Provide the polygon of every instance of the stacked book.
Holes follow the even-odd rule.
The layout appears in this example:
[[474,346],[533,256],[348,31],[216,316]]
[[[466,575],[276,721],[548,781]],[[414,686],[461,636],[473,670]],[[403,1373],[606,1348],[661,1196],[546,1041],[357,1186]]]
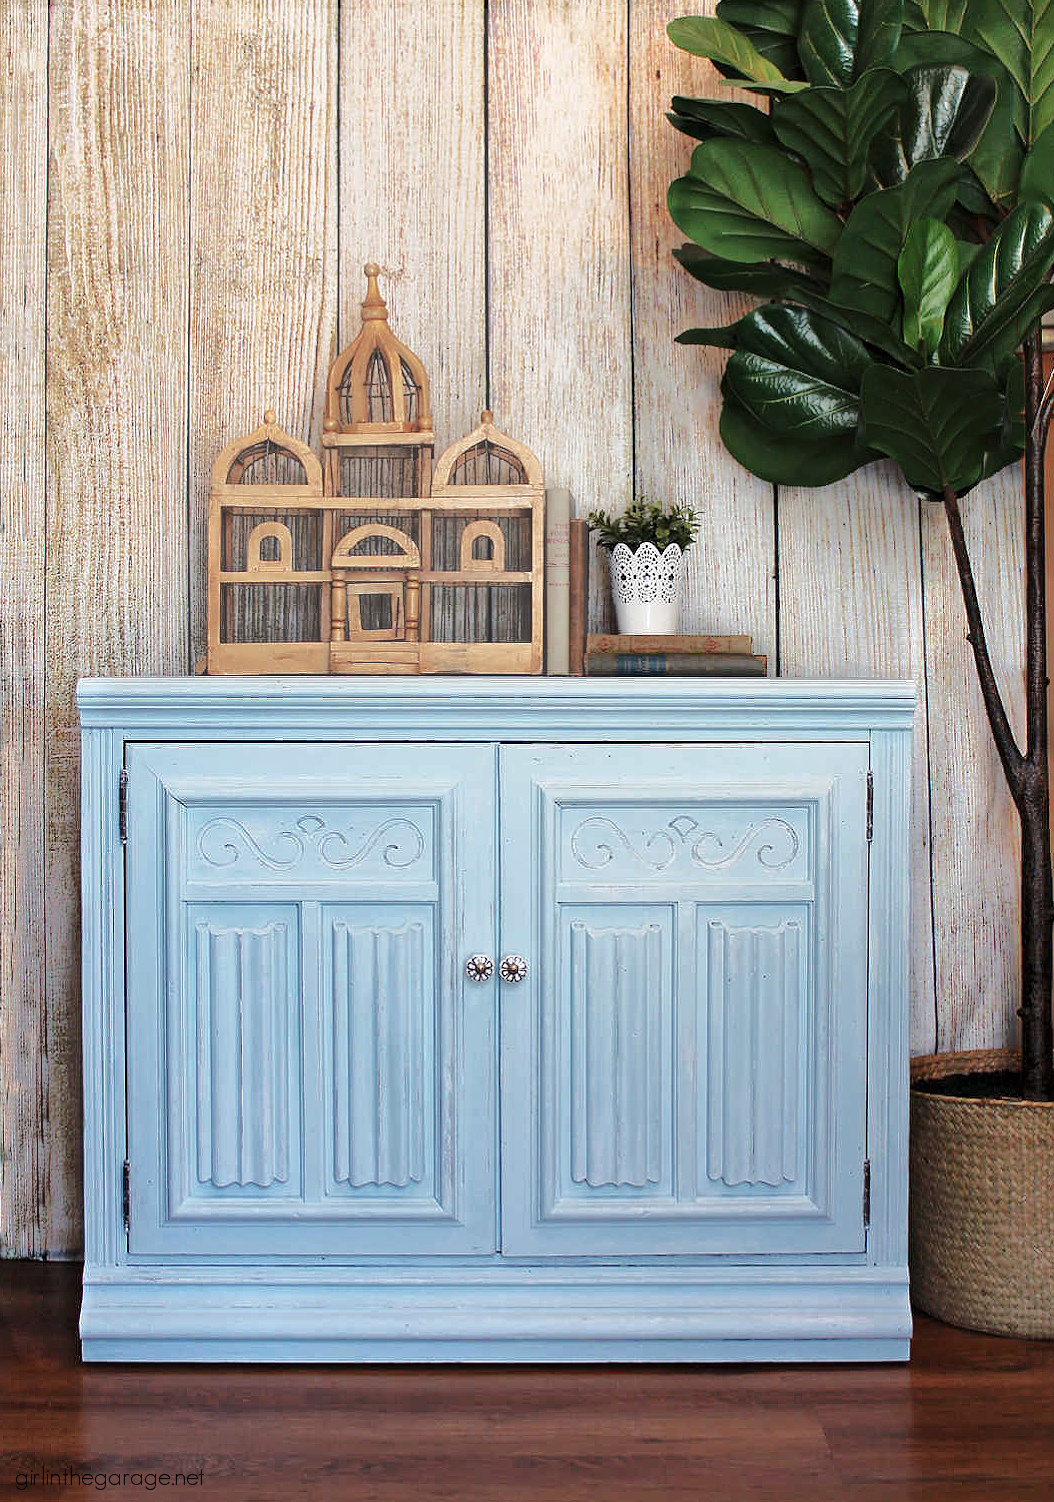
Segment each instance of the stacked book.
[[752,653],[752,638],[747,635],[718,636],[714,635],[645,635],[589,634],[585,640],[584,671],[586,675],[605,675],[764,676],[768,667],[766,655]]

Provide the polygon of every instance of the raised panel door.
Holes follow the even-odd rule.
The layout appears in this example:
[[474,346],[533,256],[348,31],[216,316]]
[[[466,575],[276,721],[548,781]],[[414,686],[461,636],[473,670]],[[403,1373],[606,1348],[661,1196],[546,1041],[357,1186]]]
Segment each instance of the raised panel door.
[[353,1256],[489,1253],[496,1245],[494,985],[465,982],[462,955],[490,943],[494,928],[494,750],[493,746],[283,744],[250,745],[133,744],[128,747],[128,958],[130,1251],[141,1253],[262,1253]]
[[502,989],[502,1249],[513,1256],[862,1252],[866,1100],[867,745],[524,746],[501,748],[501,947],[529,957],[528,980]]

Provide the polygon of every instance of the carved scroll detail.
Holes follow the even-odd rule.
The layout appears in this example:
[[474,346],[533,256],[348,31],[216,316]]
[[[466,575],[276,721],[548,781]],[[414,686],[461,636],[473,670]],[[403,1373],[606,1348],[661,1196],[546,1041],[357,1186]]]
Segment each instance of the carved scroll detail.
[[712,870],[733,866],[756,842],[755,860],[767,870],[778,871],[792,863],[799,851],[801,842],[797,831],[786,820],[773,816],[755,822],[727,849],[727,838],[713,830],[701,830],[698,822],[687,815],[678,815],[661,828],[632,837],[621,826],[607,816],[593,815],[580,822],[571,834],[570,847],[577,862],[588,870],[599,870],[611,864],[622,850],[638,864],[657,872],[665,869],[675,861],[678,851],[673,835],[684,845],[693,864]]
[[673,840],[665,829],[645,836],[643,846],[638,848],[621,827],[609,818],[597,815],[583,820],[572,833],[570,842],[572,852],[580,865],[591,870],[601,869],[615,861],[617,851],[614,845],[599,837],[601,833],[608,831],[627,854],[638,863],[657,871],[663,870],[675,859],[677,851]]
[[[757,863],[770,870],[780,870],[792,863],[800,848],[799,835],[790,824],[780,818],[770,817],[755,823],[746,831],[730,851],[726,851],[724,839],[712,831],[704,831],[697,836],[691,847],[691,858],[694,863],[713,869],[730,866],[736,863],[761,834],[770,830],[774,833],[772,839],[760,844],[755,853]],[[711,843],[718,853],[708,855],[704,853],[704,846]]]
[[420,829],[408,819],[399,816],[387,819],[364,838],[355,849],[343,830],[329,827],[319,815],[307,814],[296,819],[294,827],[269,831],[266,837],[271,848],[267,850],[241,822],[227,815],[214,818],[202,827],[197,837],[197,851],[202,860],[214,868],[228,868],[245,858],[253,859],[273,870],[293,870],[300,864],[313,846],[319,860],[332,869],[343,870],[362,864],[387,837],[392,836],[381,852],[384,863],[391,868],[402,869],[413,865],[425,851],[425,839]]

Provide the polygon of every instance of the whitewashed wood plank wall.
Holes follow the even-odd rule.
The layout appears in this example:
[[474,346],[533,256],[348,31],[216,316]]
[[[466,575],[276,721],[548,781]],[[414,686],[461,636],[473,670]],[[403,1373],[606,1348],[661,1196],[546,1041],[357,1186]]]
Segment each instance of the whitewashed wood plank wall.
[[[636,492],[688,500],[704,514],[689,587],[688,628],[748,632],[782,674],[912,676],[920,689],[914,789],[913,1048],[1001,1043],[1013,1034],[1017,892],[1013,824],[978,703],[943,523],[879,466],[822,492],[773,492],[731,463],[716,437],[720,354],[671,343],[680,327],[721,321],[733,311],[674,266],[664,192],[691,149],[663,120],[670,95],[713,88],[707,69],[666,42],[666,21],[694,7],[675,0],[119,0],[9,0],[0,10],[0,293],[2,300],[0,551],[3,566],[0,917],[0,1244],[4,1255],[72,1254],[80,1241],[76,679],[83,673],[188,673],[204,645],[204,517],[209,468],[216,451],[273,406],[292,433],[317,444],[325,370],[356,327],[363,261],[377,259],[396,330],[427,362],[440,446],[470,429],[484,406],[541,455],[550,484],[572,489],[580,515],[595,505],[620,507]],[[969,500],[968,527],[981,544],[980,589],[990,608],[996,664],[1019,712],[1021,667],[1020,528],[1016,483],[1009,478]]]

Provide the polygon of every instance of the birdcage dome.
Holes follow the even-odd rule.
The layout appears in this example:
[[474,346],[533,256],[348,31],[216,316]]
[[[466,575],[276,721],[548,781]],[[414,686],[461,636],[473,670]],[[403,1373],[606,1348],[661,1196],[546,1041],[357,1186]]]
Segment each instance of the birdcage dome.
[[326,425],[330,433],[388,432],[417,434],[431,431],[432,423],[427,375],[419,358],[393,334],[389,325],[387,307],[378,289],[379,266],[370,262],[364,269],[367,280],[367,293],[362,305],[362,326],[356,339],[338,356],[330,372],[327,390]]

